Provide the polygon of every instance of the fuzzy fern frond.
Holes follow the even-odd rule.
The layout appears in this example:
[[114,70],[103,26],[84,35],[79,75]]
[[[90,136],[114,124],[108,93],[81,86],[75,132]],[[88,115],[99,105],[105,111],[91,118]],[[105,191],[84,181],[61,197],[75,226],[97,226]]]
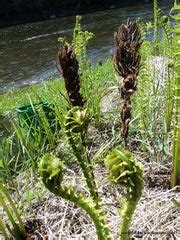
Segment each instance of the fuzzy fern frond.
[[128,232],[130,227],[132,216],[136,208],[138,202],[141,196],[143,188],[143,169],[142,164],[134,159],[131,153],[127,151],[122,149],[121,147],[117,147],[105,158],[104,162],[109,171],[109,178],[112,183],[118,185],[120,185],[126,188],[126,193],[125,195],[126,201],[122,208],[120,212],[123,220],[122,225],[120,229],[120,235],[122,240],[126,240],[131,238],[128,236]]
[[108,230],[107,226],[104,223],[104,217],[103,212],[101,209],[97,209],[96,206],[97,206],[92,197],[86,197],[83,193],[79,192],[77,194],[76,189],[74,186],[63,186],[62,182],[63,180],[63,166],[59,159],[54,156],[53,154],[48,153],[44,155],[40,161],[39,166],[39,171],[42,178],[42,180],[44,184],[50,191],[56,195],[61,197],[72,202],[86,211],[86,212],[90,217],[94,223],[94,224],[96,228],[97,235],[99,240],[106,240],[110,239],[109,237]]
[[[111,182],[115,184],[119,184],[127,188],[128,192],[129,195],[127,197],[131,198],[136,197],[135,195],[140,195],[142,190],[143,189],[139,186],[142,185],[143,180],[142,175],[142,165],[139,161],[134,160],[131,153],[127,151],[122,149],[121,147],[117,147],[107,156],[105,160],[105,164],[109,170],[109,178]],[[134,195],[135,192],[136,194]]]
[[54,194],[58,194],[59,192],[60,187],[61,183],[63,180],[63,167],[62,162],[58,159],[54,157],[55,156],[50,153],[46,153],[42,158],[39,164],[39,171],[42,178],[42,180],[47,189],[54,193]]
[[87,129],[88,123],[88,119],[86,111],[79,107],[73,107],[68,113],[66,117],[66,124],[65,124],[67,132],[68,131],[72,131],[74,133],[78,133],[85,132]]
[[92,197],[96,200],[97,206],[99,205],[99,200],[98,196],[97,189],[94,177],[92,165],[90,160],[88,156],[88,152],[85,140],[86,130],[87,132],[88,121],[88,117],[86,113],[86,110],[82,110],[84,109],[77,107],[73,107],[68,113],[66,117],[65,126],[66,134],[68,138],[69,143],[71,146],[74,154],[78,161],[81,168]]

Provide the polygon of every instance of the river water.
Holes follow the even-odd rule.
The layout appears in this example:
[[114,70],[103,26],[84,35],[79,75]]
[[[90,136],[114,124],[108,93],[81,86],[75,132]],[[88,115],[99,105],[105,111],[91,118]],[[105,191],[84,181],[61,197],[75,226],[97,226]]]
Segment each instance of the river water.
[[[75,16],[71,17],[67,17],[41,22],[19,25],[3,29],[0,29],[0,93],[6,92],[6,91],[40,82],[46,81],[51,78],[57,77],[59,73],[56,66],[57,58],[56,58],[59,47],[58,38],[64,36],[68,39],[71,39],[73,29],[75,22]],[[120,24],[126,21],[127,18],[140,18],[146,21],[152,19],[153,15],[153,8],[152,4],[144,4],[137,6],[117,9],[113,9],[105,11],[87,14],[82,16],[82,29],[94,32],[94,37],[90,42],[87,53],[88,57],[94,64],[97,60],[109,58],[112,54],[113,48],[113,34]],[[165,6],[165,10],[169,10],[169,6]]]

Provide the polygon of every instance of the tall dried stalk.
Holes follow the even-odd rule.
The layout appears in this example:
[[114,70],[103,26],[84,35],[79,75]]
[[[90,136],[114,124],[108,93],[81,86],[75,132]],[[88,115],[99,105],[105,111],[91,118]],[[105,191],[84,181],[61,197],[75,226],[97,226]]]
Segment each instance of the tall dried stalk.
[[71,46],[66,43],[65,43],[63,47],[59,50],[58,54],[58,58],[60,63],[60,69],[59,69],[63,76],[65,83],[66,90],[71,104],[73,106],[78,106],[82,107],[84,102],[83,99],[83,98],[80,92],[80,80],[78,72],[79,68],[79,65],[75,55],[74,50]]
[[114,35],[115,43],[116,47],[115,52],[113,58],[116,70],[121,77],[123,78],[123,82],[120,84],[119,89],[123,103],[121,114],[122,126],[121,132],[125,142],[125,145],[127,145],[127,140],[129,127],[129,123],[131,119],[131,95],[136,91],[137,85],[137,76],[139,71],[140,65],[140,58],[139,49],[142,43],[140,31],[139,27],[137,22],[128,20],[126,24],[122,24]]

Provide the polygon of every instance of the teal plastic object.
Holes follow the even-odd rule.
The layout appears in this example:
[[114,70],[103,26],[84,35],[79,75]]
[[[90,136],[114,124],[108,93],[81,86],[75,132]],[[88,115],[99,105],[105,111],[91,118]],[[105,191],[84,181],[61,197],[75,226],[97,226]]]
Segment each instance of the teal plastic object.
[[52,104],[50,104],[44,101],[40,101],[38,104],[34,104],[34,103],[27,105],[22,106],[16,109],[18,116],[20,126],[23,127],[27,128],[29,132],[32,137],[35,137],[35,133],[36,134],[40,132],[42,137],[45,137],[46,133],[43,122],[40,116],[39,115],[38,108],[43,110],[47,120],[49,124],[49,126],[53,134],[57,131],[55,130],[60,130],[60,123],[56,120],[56,116],[54,110],[54,105]]

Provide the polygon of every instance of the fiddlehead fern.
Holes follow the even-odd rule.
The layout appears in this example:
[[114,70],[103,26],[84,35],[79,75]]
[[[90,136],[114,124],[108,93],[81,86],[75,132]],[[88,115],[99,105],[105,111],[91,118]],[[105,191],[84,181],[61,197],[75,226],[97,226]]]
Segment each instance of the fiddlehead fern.
[[93,199],[94,200],[96,209],[100,211],[103,223],[105,224],[105,214],[102,210],[101,203],[100,197],[99,199],[97,188],[93,171],[92,163],[91,162],[88,155],[88,151],[85,140],[85,137],[87,130],[89,120],[87,116],[86,111],[79,107],[73,107],[68,113],[66,117],[65,125],[66,133],[69,142],[73,150],[73,152],[78,161],[79,164],[82,170],[85,180],[90,192],[90,194]]
[[47,153],[41,160],[39,166],[39,171],[42,178],[42,180],[44,184],[48,189],[49,190],[56,195],[61,197],[74,203],[81,208],[86,211],[86,212],[90,217],[94,223],[96,229],[97,235],[99,240],[104,240],[109,239],[108,230],[104,223],[104,218],[102,210],[96,208],[96,204],[93,199],[92,197],[86,197],[81,193],[76,193],[75,188],[74,186],[63,186],[62,184],[64,172],[63,174],[63,166],[61,162],[56,157],[51,154]]
[[82,170],[88,187],[90,191],[91,195],[94,199],[96,201],[97,205],[99,205],[99,201],[98,196],[97,189],[95,181],[93,172],[92,165],[88,156],[85,140],[85,136],[87,128],[88,123],[88,119],[86,114],[86,110],[82,110],[81,108],[77,107],[75,107],[70,110],[67,115],[65,124],[66,134],[68,138],[68,140],[73,150],[74,154],[78,161]]
[[133,159],[133,158],[130,152],[124,150],[119,147],[117,147],[107,156],[105,160],[105,164],[109,171],[109,178],[112,183],[117,185],[121,185],[126,188],[126,193],[125,195],[126,201],[120,212],[122,217],[122,224],[120,230],[120,234],[121,240],[129,240],[130,238],[128,234],[129,229],[131,224],[132,216],[136,208],[138,202],[141,196],[143,188],[143,172],[141,163]]

